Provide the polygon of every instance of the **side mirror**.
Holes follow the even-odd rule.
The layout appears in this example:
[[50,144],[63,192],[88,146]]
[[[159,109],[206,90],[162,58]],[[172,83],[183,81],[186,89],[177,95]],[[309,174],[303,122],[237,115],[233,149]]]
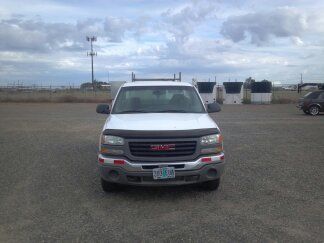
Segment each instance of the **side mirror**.
[[97,104],[96,112],[102,114],[110,114],[110,112],[109,105],[105,104],[99,104],[98,106]]
[[208,113],[212,113],[221,111],[221,108],[219,104],[215,102],[216,103],[213,103],[207,104],[207,111]]

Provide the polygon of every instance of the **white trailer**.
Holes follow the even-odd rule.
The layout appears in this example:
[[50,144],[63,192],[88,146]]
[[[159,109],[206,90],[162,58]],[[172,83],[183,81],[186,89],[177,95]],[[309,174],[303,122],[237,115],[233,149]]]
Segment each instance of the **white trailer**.
[[216,102],[217,98],[217,89],[216,82],[196,82],[195,85],[197,88],[199,93],[205,104],[212,103]]
[[243,100],[243,82],[225,82],[223,83],[224,87],[224,98],[223,103],[226,104],[242,104]]

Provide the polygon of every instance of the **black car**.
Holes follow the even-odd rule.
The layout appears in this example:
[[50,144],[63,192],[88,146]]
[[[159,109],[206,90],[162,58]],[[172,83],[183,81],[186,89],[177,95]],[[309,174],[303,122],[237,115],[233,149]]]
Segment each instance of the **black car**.
[[313,91],[315,92],[310,92],[306,94],[303,98],[300,98],[297,107],[302,110],[303,110],[305,114],[309,114],[314,116],[319,114],[319,112],[324,112],[324,91]]

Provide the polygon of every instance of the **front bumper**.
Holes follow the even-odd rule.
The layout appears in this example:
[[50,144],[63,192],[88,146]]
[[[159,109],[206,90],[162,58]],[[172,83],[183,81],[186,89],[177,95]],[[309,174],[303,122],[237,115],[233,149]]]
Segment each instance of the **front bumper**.
[[[169,162],[171,163],[166,162],[160,163],[156,162],[148,163],[136,163],[126,160],[124,165],[115,165],[114,162],[115,158],[107,157],[99,154],[98,159],[105,162],[99,164],[99,169],[100,175],[104,180],[115,183],[134,185],[152,186],[175,185],[180,185],[198,183],[218,179],[224,171],[225,161],[223,152],[220,155],[206,156],[212,159],[208,162],[202,162],[201,158],[193,161]],[[164,167],[168,167],[175,167],[175,179],[153,180],[153,168]]]
[[297,104],[296,107],[301,110],[304,109],[303,104]]

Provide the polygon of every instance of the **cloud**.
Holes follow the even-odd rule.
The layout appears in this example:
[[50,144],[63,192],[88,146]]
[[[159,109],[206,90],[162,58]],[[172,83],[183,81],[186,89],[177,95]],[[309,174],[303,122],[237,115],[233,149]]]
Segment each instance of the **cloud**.
[[306,16],[298,11],[294,8],[284,7],[286,8],[278,8],[268,12],[251,13],[239,16],[229,17],[223,24],[221,30],[221,34],[235,42],[239,42],[246,39],[250,36],[250,40],[252,44],[261,45],[269,42],[272,37],[293,37],[293,39],[299,43],[302,43],[300,38],[307,28],[308,25]]
[[112,42],[121,42],[124,37],[126,31],[128,31],[134,29],[135,26],[134,25],[129,19],[123,18],[111,17],[107,17],[105,20],[104,25],[104,29],[106,34]]
[[[205,1],[191,1],[188,3],[177,8],[169,8],[161,14],[160,26],[159,27],[160,32],[165,32],[166,39],[163,46],[162,46],[159,54],[161,55],[163,59],[168,59],[172,60],[176,59],[184,63],[184,60],[197,58],[196,46],[192,46],[195,35],[199,35],[199,28],[205,24],[207,19],[213,18],[212,14],[216,8],[216,3],[213,1],[203,0]],[[199,58],[202,59],[201,55],[200,53]]]
[[96,35],[99,38],[105,38],[105,41],[110,42],[122,42],[126,32],[133,31],[138,35],[141,33],[141,30],[145,24],[143,19],[136,24],[126,18],[121,18],[107,17],[105,20],[97,18],[91,18],[77,21],[76,23],[66,23],[62,22],[50,23],[46,22],[39,18],[35,18],[27,19],[22,16],[15,16],[15,17],[0,20],[0,50],[5,51],[41,52],[62,51],[82,51],[86,50],[88,45],[85,40],[86,36]]
[[193,3],[187,6],[183,7],[178,10],[170,9],[162,13],[163,24],[167,31],[171,33],[174,38],[175,42],[179,42],[182,43],[186,41],[189,35],[193,33],[200,23],[201,23],[208,18],[209,14],[215,10],[215,6],[211,2],[207,1],[203,1],[199,2],[195,1]]
[[83,47],[81,39],[81,33],[75,25],[67,23],[46,23],[39,19],[10,18],[12,19],[2,20],[0,22],[0,39],[2,40],[0,43],[0,50],[11,51],[38,52],[47,52],[66,48],[68,46],[73,49],[79,49]]
[[293,43],[297,46],[303,46],[304,44],[304,43],[300,38],[296,36],[292,36],[291,39]]

